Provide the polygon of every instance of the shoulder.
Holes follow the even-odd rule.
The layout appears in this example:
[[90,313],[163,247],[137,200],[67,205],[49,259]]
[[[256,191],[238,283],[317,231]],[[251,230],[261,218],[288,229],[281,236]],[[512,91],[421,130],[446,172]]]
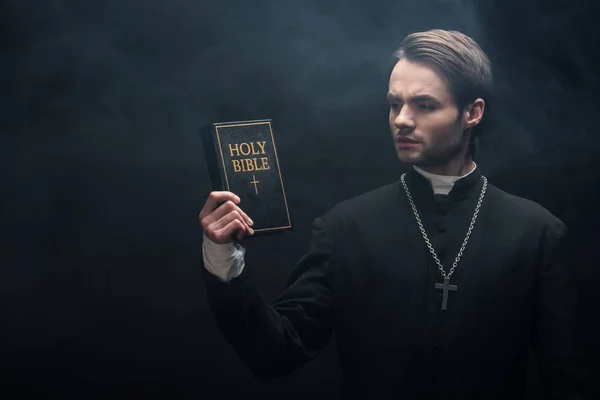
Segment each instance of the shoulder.
[[529,226],[553,231],[558,234],[562,234],[566,230],[566,226],[564,222],[542,205],[532,200],[509,193],[489,183],[489,195],[491,202],[494,206],[499,211],[502,218],[506,218],[513,221],[517,224],[524,224]]
[[336,204],[320,216],[321,219],[334,222],[338,222],[352,220],[360,220],[371,217],[375,213],[380,210],[386,210],[388,204],[396,200],[399,194],[399,182],[394,182],[360,194],[340,202]]
[[398,195],[399,187],[399,182],[394,182],[358,195],[343,201],[335,205],[328,213],[339,215],[352,214],[356,213],[357,211],[368,207],[369,208],[380,206],[394,198]]

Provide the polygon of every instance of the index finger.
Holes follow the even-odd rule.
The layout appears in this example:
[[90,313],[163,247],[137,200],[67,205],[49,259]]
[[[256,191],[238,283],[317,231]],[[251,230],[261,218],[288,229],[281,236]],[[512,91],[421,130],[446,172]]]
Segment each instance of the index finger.
[[200,218],[203,218],[214,211],[219,203],[222,203],[230,200],[237,204],[240,202],[240,198],[232,192],[228,191],[212,191],[209,195],[200,213]]

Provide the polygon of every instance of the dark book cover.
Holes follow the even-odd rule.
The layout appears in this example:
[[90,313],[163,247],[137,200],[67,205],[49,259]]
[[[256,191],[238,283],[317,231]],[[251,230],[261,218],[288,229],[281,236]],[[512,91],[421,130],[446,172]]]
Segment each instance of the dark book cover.
[[270,119],[262,120],[212,123],[201,130],[206,160],[214,191],[224,190],[232,192],[239,196],[241,200],[239,206],[253,221],[254,236],[277,233],[293,229],[286,198],[282,175],[274,137],[272,124]]

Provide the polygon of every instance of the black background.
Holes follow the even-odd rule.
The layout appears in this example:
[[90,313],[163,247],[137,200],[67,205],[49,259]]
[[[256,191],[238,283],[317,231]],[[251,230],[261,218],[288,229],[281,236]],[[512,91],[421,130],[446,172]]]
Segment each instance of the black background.
[[247,250],[247,271],[258,279],[265,298],[273,300],[307,246],[312,219],[339,201],[397,179],[403,168],[397,161],[387,125],[386,94],[391,54],[409,32],[434,28],[458,29],[474,37],[493,60],[498,91],[485,115],[494,125],[484,137],[479,165],[492,182],[503,189],[541,203],[569,224],[577,257],[573,267],[585,301],[581,308],[589,354],[597,369],[600,359],[597,282],[600,169],[595,158],[598,154],[598,24],[593,2],[509,0],[499,1],[229,1],[39,1],[11,0],[2,2],[1,170],[0,287],[0,380],[2,392],[24,396],[159,398],[236,398],[258,394],[263,398],[319,398],[340,392],[333,341],[317,359],[285,378],[263,382],[252,376],[223,339],[207,306],[201,272],[201,232],[197,217],[211,186],[205,167],[199,129],[209,122],[272,118],[290,210],[295,226],[294,232],[252,241]]

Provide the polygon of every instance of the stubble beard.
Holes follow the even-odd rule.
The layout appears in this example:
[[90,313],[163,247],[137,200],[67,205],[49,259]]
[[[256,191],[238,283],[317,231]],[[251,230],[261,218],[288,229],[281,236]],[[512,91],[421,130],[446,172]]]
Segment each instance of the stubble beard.
[[[468,147],[469,135],[467,131],[463,131],[459,141],[445,143],[441,149],[426,149],[421,150],[419,156],[413,159],[406,157],[402,157],[401,150],[397,149],[399,160],[407,164],[423,168],[429,168],[447,165],[453,160],[457,158],[464,150],[468,151]],[[461,125],[456,127],[452,129],[462,129]]]

